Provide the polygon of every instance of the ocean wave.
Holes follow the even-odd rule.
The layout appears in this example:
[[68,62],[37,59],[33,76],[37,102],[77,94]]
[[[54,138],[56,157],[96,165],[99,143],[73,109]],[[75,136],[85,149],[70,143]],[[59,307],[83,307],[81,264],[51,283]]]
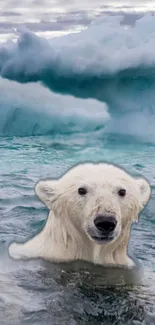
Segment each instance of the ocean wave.
[[[106,103],[109,109],[109,113],[112,118],[111,131],[117,132],[140,133],[147,129],[150,133],[154,131],[154,126],[155,116],[154,112],[155,92],[155,53],[154,49],[155,29],[155,22],[154,17],[149,14],[137,21],[135,27],[126,28],[120,24],[120,17],[101,18],[90,24],[87,29],[79,33],[48,40],[39,37],[27,30],[20,31],[18,39],[16,43],[12,42],[3,43],[0,49],[0,73],[3,78],[14,80],[20,83],[41,83],[52,91],[60,94],[65,102],[66,95],[89,100],[95,100],[94,104],[94,113],[87,114],[87,118],[83,117],[83,108],[79,107],[80,114],[73,121],[73,112],[71,121],[67,117],[66,122],[64,116],[57,106],[58,111],[55,115],[55,118],[50,116],[50,109],[46,110],[39,103],[37,109],[22,108],[25,113],[23,120],[29,114],[28,120],[32,121],[23,134],[46,134],[52,132],[53,124],[59,133],[66,128],[66,132],[77,128],[85,122],[85,126],[82,130],[87,130],[92,127],[93,120],[92,116],[96,116],[97,103],[102,102]],[[20,124],[21,112],[17,107],[10,117],[10,121],[18,121]],[[2,134],[9,134],[8,129],[11,124],[9,122],[4,125]],[[83,101],[82,107],[91,106],[85,101]],[[23,131],[15,132],[14,129],[12,133],[20,134]],[[61,115],[63,123],[60,123]],[[65,120],[65,127],[62,126]],[[75,104],[77,99],[73,99]]]

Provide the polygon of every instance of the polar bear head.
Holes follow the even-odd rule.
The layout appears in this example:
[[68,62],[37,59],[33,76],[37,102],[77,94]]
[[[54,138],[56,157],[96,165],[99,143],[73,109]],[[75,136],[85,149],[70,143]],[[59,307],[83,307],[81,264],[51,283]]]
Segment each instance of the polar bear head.
[[36,186],[36,193],[40,199],[53,213],[56,218],[60,218],[69,231],[71,225],[91,240],[101,245],[107,244],[117,239],[121,233],[125,231],[126,226],[130,226],[133,222],[138,220],[138,215],[149,200],[151,192],[149,183],[144,178],[134,178],[122,169],[111,164],[101,163],[86,163],[75,166],[58,179],[41,181]]

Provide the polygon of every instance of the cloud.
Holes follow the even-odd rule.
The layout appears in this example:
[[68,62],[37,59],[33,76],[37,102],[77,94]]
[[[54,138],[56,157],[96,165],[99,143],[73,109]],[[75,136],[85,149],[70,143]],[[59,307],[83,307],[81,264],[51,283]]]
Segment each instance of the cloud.
[[86,27],[97,17],[104,15],[121,15],[124,17],[121,23],[126,24],[133,25],[137,19],[139,19],[145,11],[150,10],[149,5],[151,2],[143,0],[136,2],[136,7],[140,7],[138,12],[134,12],[135,0],[126,1],[96,0],[90,0],[88,5],[88,1],[84,0],[23,0],[25,1],[17,0],[0,0],[0,35],[5,34],[4,38],[12,32],[12,29],[19,28],[24,26],[36,33],[42,33],[43,37],[48,31],[49,37],[51,32],[56,34],[63,31],[65,32],[75,30],[79,30],[84,27]]
[[113,0],[115,1],[109,0],[89,0],[89,2],[85,0],[32,0],[23,0],[25,1],[17,0],[1,0],[0,8],[9,8],[10,10],[18,8],[23,8],[36,9],[37,12],[37,8],[41,7],[47,10],[53,10],[57,8],[64,10],[80,10],[85,8],[86,9],[94,9],[94,10],[99,7],[112,8],[116,6],[120,6],[125,8],[128,9],[131,7],[146,6],[146,8],[152,5],[152,7],[155,6],[154,1],[144,0],[137,1],[133,0]]
[[0,13],[0,17],[5,17],[16,16],[14,17],[18,16],[22,16],[22,14],[20,13],[8,11],[4,12],[6,11],[1,11]]

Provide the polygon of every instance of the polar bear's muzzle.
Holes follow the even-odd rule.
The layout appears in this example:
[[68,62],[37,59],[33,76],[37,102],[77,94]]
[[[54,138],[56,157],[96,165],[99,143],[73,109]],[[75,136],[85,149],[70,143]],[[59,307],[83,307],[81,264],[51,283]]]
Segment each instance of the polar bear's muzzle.
[[94,218],[94,223],[96,227],[98,230],[99,231],[104,234],[108,234],[114,231],[115,228],[117,224],[117,220],[116,220],[115,216],[108,216],[100,215],[101,214],[97,215],[95,219]]
[[113,240],[114,240],[117,235],[115,230],[117,225],[117,220],[115,215],[109,215],[97,214],[94,219],[94,224],[93,228],[89,229],[88,233],[91,238],[92,239],[102,244],[105,243],[107,243]]

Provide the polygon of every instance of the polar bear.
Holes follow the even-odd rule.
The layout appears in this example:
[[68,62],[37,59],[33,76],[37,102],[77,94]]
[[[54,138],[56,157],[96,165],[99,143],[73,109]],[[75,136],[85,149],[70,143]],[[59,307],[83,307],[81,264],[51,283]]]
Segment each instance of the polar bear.
[[150,198],[151,190],[148,181],[142,178],[137,179],[128,174],[126,171],[114,165],[105,163],[84,163],[73,167],[58,179],[50,180],[43,180],[39,181],[35,188],[36,194],[49,210],[49,214],[45,226],[42,231],[33,238],[24,243],[12,243],[9,248],[9,253],[12,258],[17,259],[21,259],[40,258],[57,262],[67,262],[77,260],[82,260],[93,263],[103,265],[113,265],[134,266],[133,260],[129,257],[127,252],[130,233],[131,224],[138,221],[138,215]]

